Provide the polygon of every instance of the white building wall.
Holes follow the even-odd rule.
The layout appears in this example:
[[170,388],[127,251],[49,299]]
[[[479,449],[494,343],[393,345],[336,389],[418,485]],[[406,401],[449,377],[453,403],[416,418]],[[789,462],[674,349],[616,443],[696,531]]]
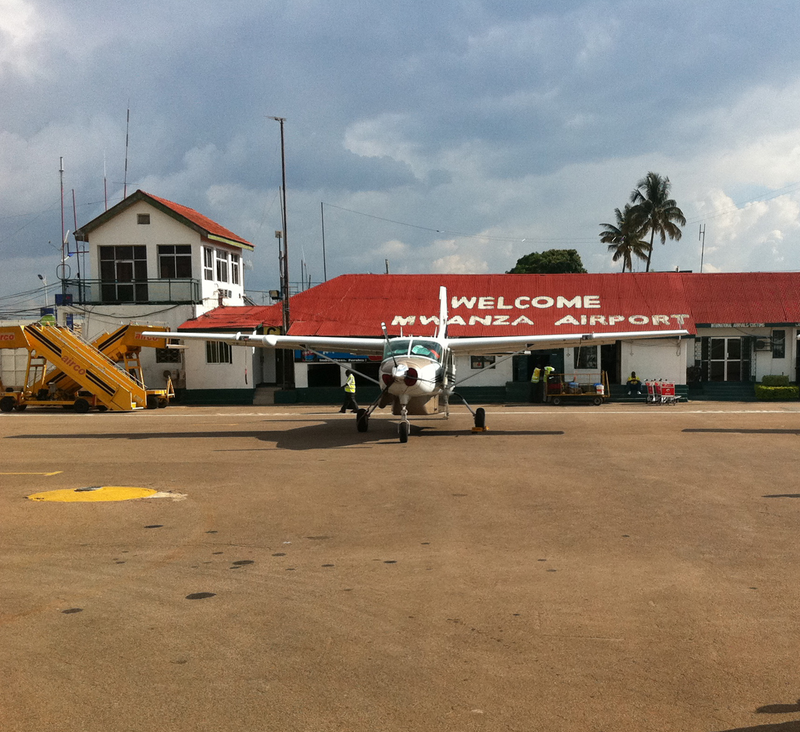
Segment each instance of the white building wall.
[[[89,256],[92,274],[88,278],[99,279],[99,246],[147,246],[147,267],[149,279],[159,279],[158,245],[190,245],[192,249],[192,278],[200,282],[202,304],[198,310],[198,315],[220,305],[219,289],[231,291],[231,296],[221,299],[224,305],[244,305],[244,252],[239,248],[217,242],[204,241],[199,233],[144,201],[139,201],[92,232],[89,237]],[[239,285],[231,283],[231,266],[228,267],[228,281],[224,282],[216,279],[216,266],[212,271],[212,279],[206,280],[203,275],[204,267],[203,250],[204,246],[239,256]],[[138,214],[150,214],[150,224],[138,224]]]
[[507,359],[503,363],[499,363],[503,357],[497,356],[495,368],[471,369],[471,356],[457,356],[455,361],[456,367],[456,383],[470,377],[465,386],[473,387],[488,386],[504,386],[506,382],[513,380],[513,374],[512,359]]
[[186,342],[186,349],[184,353],[186,368],[186,381],[187,389],[195,390],[212,389],[254,389],[254,351],[253,347],[231,346],[232,358],[233,363],[225,364],[210,364],[206,362],[206,341],[191,340]]
[[623,342],[621,348],[621,366],[622,384],[633,370],[642,381],[649,380],[663,380],[680,384],[686,384],[687,359],[691,353],[692,363],[694,358],[694,341],[690,338],[674,339],[648,339],[636,341]]

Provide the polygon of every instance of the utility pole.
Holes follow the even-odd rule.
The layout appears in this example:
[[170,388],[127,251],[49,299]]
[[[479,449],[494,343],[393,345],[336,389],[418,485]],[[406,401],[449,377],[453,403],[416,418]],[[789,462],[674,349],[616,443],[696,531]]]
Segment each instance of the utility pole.
[[[282,189],[282,258],[281,267],[282,317],[283,333],[287,334],[290,327],[289,282],[288,257],[287,219],[286,198],[286,180],[285,147],[284,128],[285,118],[274,116],[268,117],[280,123],[281,148]],[[284,367],[284,389],[293,387],[293,379],[289,372],[293,369]]]

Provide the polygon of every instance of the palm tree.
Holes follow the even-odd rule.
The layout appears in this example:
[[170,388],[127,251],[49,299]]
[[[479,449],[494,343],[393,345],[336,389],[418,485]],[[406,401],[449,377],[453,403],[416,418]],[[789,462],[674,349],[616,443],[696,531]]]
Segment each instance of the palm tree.
[[651,246],[643,237],[647,230],[646,222],[641,219],[640,212],[629,204],[625,204],[623,211],[618,208],[615,209],[616,225],[605,223],[599,224],[606,229],[599,234],[601,242],[607,244],[609,253],[613,253],[613,262],[623,259],[623,266],[622,271],[632,271],[632,256],[634,255],[643,261],[648,259]]
[[671,185],[668,177],[663,177],[653,172],[648,172],[647,176],[639,181],[636,188],[631,194],[631,201],[639,211],[646,224],[645,229],[650,231],[650,250],[648,254],[646,271],[649,273],[655,233],[659,233],[662,246],[668,237],[675,240],[680,240],[682,233],[678,225],[686,225],[686,219],[674,200],[669,197]]

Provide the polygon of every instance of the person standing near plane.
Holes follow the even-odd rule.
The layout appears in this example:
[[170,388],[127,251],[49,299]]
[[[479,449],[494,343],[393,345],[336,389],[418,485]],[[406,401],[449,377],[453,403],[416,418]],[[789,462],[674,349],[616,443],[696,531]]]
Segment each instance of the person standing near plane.
[[340,410],[340,414],[346,412],[348,409],[352,412],[358,412],[359,407],[355,397],[356,389],[355,377],[353,371],[347,368],[346,373],[347,378],[344,386],[345,396],[344,402]]

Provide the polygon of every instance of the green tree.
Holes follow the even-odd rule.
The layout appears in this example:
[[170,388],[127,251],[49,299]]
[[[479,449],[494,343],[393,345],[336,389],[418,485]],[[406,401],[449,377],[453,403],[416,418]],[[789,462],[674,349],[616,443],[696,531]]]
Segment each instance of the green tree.
[[606,228],[599,234],[601,242],[607,244],[609,253],[613,253],[613,261],[623,260],[622,272],[632,271],[632,257],[636,256],[639,260],[647,260],[652,245],[642,238],[647,232],[647,225],[641,216],[641,212],[629,204],[625,204],[622,213],[619,208],[615,209],[616,224],[603,223],[599,225]]
[[518,259],[516,265],[506,274],[549,274],[572,273],[586,273],[579,254],[575,249],[551,249],[539,253],[533,252]]
[[668,177],[663,177],[653,172],[649,172],[646,176],[637,183],[637,187],[631,194],[631,202],[638,210],[646,224],[646,230],[650,232],[650,249],[648,253],[646,271],[649,273],[655,233],[659,235],[663,246],[667,237],[674,240],[680,240],[682,233],[680,227],[686,224],[686,219],[674,200],[669,197],[671,185]]

